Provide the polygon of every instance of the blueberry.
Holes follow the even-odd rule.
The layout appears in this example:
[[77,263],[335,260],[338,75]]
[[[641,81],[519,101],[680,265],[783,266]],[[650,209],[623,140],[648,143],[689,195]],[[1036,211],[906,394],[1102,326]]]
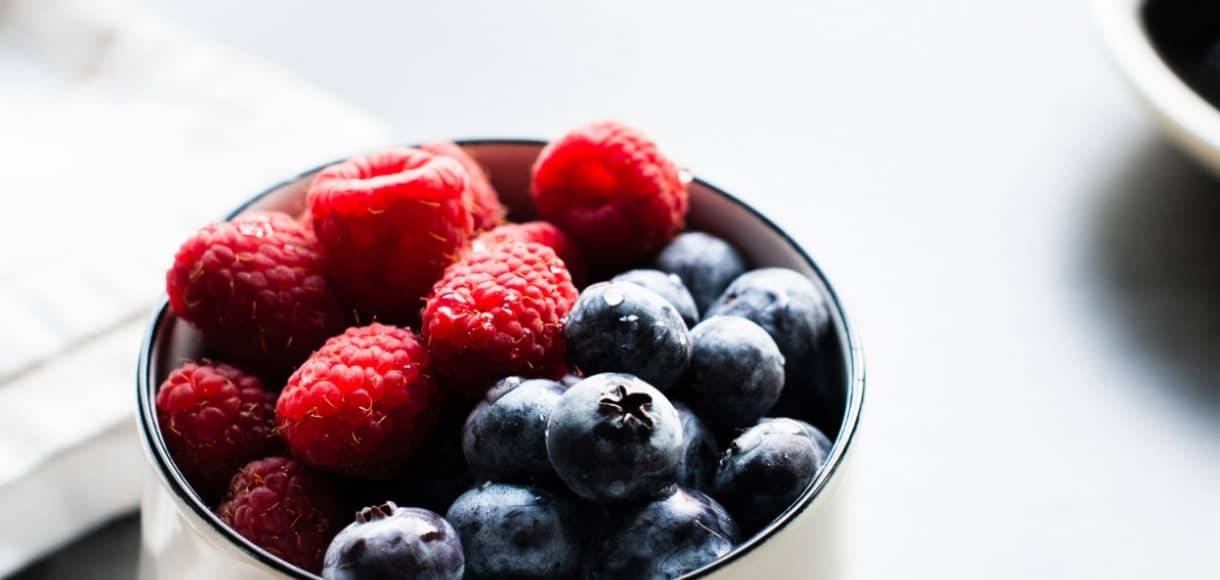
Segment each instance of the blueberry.
[[378,506],[365,508],[357,513],[355,521],[337,534],[326,551],[322,576],[328,580],[367,580],[405,578],[421,580],[461,580],[464,572],[463,547],[455,530],[447,521],[431,511],[415,508],[400,508],[390,501]]
[[660,270],[678,275],[692,295],[698,312],[704,312],[720,295],[729,284],[746,270],[746,262],[740,253],[724,240],[702,232],[688,232],[679,235],[659,252],[655,260],[656,267]]
[[595,556],[588,559],[585,577],[590,580],[615,579],[652,580],[673,579],[698,569],[730,552],[739,537],[738,528],[724,508],[713,499],[698,491],[676,488],[671,494],[647,504],[627,517],[607,537]]
[[705,319],[719,315],[744,317],[762,327],[774,340],[785,360],[785,384],[788,392],[818,390],[823,401],[833,400],[833,393],[821,392],[831,386],[817,384],[817,355],[822,341],[830,336],[830,310],[825,298],[807,277],[787,268],[764,268],[747,272],[733,281],[716,302],[704,315]]
[[785,418],[768,418],[746,431],[734,440],[722,458],[715,478],[713,495],[724,504],[735,517],[745,531],[752,533],[759,530],[783,512],[804,492],[826,459],[830,448],[830,441],[814,427],[802,421]]
[[688,488],[704,491],[710,490],[719,454],[715,438],[696,414],[688,407],[675,401],[673,404],[678,413],[682,426],[683,439],[682,446],[682,458],[678,467],[677,480],[678,485]]
[[678,312],[688,327],[693,327],[699,320],[698,311],[692,296],[683,283],[682,279],[675,274],[649,269],[636,269],[621,273],[613,277],[611,281],[632,283],[653,291],[670,303]]
[[552,414],[546,434],[546,444],[551,463],[562,480],[577,495],[588,500],[603,502],[635,500],[655,496],[674,484],[682,453],[682,423],[675,408],[659,390],[630,374],[604,373],[589,377],[567,390]]
[[690,341],[688,329],[676,309],[656,293],[635,284],[623,282],[604,282],[589,286],[581,294],[566,320],[564,331],[570,362],[585,375],[607,372],[621,372],[633,374],[664,392],[675,385],[685,372],[690,356]]
[[781,395],[784,385],[784,358],[775,342],[767,332],[749,319],[731,316],[712,316],[692,329],[692,355],[688,387],[690,391],[689,399],[692,406],[713,429],[720,433],[751,426],[770,411]]
[[457,530],[465,549],[467,570],[471,576],[484,579],[537,579],[570,578],[576,573],[580,560],[580,531],[577,527],[577,508],[568,497],[539,488],[495,483],[485,483],[461,495],[448,510],[446,517]]
[[492,480],[500,482],[523,483],[553,481],[555,476],[547,455],[545,436],[548,421],[553,409],[563,395],[564,387],[560,383],[545,379],[520,380],[514,376],[497,383],[471,412],[464,424],[462,450],[471,474],[477,480]]

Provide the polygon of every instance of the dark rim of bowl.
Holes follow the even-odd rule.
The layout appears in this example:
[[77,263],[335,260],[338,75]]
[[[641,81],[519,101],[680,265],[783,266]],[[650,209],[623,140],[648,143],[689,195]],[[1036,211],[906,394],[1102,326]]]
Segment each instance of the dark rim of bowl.
[[[842,424],[825,466],[797,500],[777,518],[725,556],[695,571],[682,576],[680,580],[696,580],[721,570],[748,555],[784,528],[811,505],[842,465],[859,425],[865,388],[863,357],[859,340],[839,297],[818,265],[796,241],[767,217],[740,199],[696,176],[693,181],[723,197],[757,218],[782,237],[801,257],[814,272],[828,293],[847,342],[844,346],[848,360],[847,377],[849,385]],[[302,579],[315,580],[319,577],[274,556],[222,523],[214,512],[208,508],[192,490],[170,457],[157,425],[151,358],[154,342],[169,313],[168,299],[163,298],[142,344],[137,371],[137,395],[140,417],[140,430],[161,477],[176,496],[186,504],[217,533],[258,561],[278,572]],[[337,160],[315,167],[267,188],[230,212],[225,219],[230,219],[271,193],[341,160]],[[542,147],[547,141],[528,139],[473,138],[453,141],[462,146],[498,145]]]

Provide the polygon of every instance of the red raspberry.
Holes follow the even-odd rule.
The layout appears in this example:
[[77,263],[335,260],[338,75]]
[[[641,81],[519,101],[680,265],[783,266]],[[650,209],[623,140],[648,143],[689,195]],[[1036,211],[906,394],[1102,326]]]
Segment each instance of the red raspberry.
[[222,493],[233,474],[243,465],[252,460],[273,454],[279,449],[279,440],[274,436],[275,416],[275,394],[265,389],[259,379],[226,364],[189,362],[173,371],[160,387],[155,401],[161,432],[177,465],[201,496],[213,500]]
[[500,202],[498,195],[480,164],[461,147],[451,142],[436,142],[422,145],[418,148],[433,154],[451,158],[458,161],[468,173],[469,185],[472,195],[471,212],[476,232],[490,230],[504,222],[506,210]]
[[292,375],[279,397],[276,408],[279,429],[294,456],[311,466],[349,476],[380,479],[393,477],[409,456],[431,432],[439,407],[438,391],[428,375],[429,359],[427,351],[410,330],[375,323],[368,326],[349,329],[344,333],[329,340]]
[[231,480],[225,500],[217,510],[219,518],[240,534],[274,555],[315,574],[320,573],[324,554],[332,538],[345,523],[337,496],[329,481],[294,460],[279,456],[249,462]]
[[496,379],[509,375],[559,377],[564,371],[565,348],[562,337],[562,322],[577,298],[577,292],[563,263],[551,248],[535,243],[505,243],[471,253],[448,268],[443,277],[434,287],[423,313],[423,333],[438,374],[445,379],[444,386],[456,389],[470,399],[479,398]]
[[465,246],[473,231],[466,172],[457,161],[414,149],[403,148],[352,159],[323,169],[315,178],[308,191],[308,205],[314,221],[314,229],[324,249],[328,279],[367,319],[378,318],[395,321],[412,321],[431,286]]
[[216,223],[206,226],[181,246],[166,277],[170,304],[176,314],[201,330],[207,343],[230,359],[251,368],[285,375],[309,355],[311,351],[344,326],[342,312],[322,273],[320,248],[315,238],[291,217],[280,213],[256,213],[238,217],[227,223]]
[[644,257],[670,240],[683,226],[688,204],[688,192],[674,163],[660,153],[654,143],[637,130],[617,122],[605,121],[584,126],[547,145],[533,166],[532,191],[536,207],[543,218],[559,226],[592,260],[622,264]]
[[550,247],[565,264],[574,282],[579,286],[587,278],[587,265],[582,253],[558,227],[546,221],[535,221],[524,223],[511,223],[502,225],[477,237],[472,245],[478,251],[500,244],[512,242],[534,242]]

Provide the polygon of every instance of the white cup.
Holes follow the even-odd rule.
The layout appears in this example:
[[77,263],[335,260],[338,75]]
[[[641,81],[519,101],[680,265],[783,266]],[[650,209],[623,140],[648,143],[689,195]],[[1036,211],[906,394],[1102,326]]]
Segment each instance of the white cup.
[[[690,184],[691,207],[687,226],[725,238],[741,250],[754,266],[786,266],[810,277],[826,296],[832,308],[833,335],[828,343],[833,355],[827,359],[838,400],[821,421],[835,440],[825,466],[795,504],[761,532],[737,547],[730,555],[684,577],[712,580],[829,579],[839,577],[837,539],[848,453],[858,425],[864,394],[864,369],[859,344],[836,295],[810,257],[780,229],[744,203],[696,177]],[[247,580],[275,578],[317,579],[313,575],[275,557],[226,527],[191,489],[171,459],[157,425],[154,390],[176,365],[201,355],[201,337],[163,304],[151,325],[140,356],[137,381],[141,438],[149,459],[142,501],[140,580]],[[530,167],[544,143],[518,140],[484,140],[460,142],[485,168],[515,220],[531,219],[528,185]],[[305,190],[313,170],[266,190],[233,213],[259,209],[283,210],[295,215],[303,209]]]

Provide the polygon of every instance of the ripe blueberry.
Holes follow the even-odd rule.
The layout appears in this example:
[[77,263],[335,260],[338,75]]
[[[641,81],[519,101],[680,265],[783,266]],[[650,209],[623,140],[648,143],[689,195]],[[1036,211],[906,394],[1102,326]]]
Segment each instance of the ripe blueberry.
[[683,436],[681,419],[674,407],[660,391],[634,376],[617,373],[601,373],[587,378],[567,390],[552,413],[546,435],[546,446],[551,463],[561,479],[577,495],[588,500],[602,502],[631,501],[655,496],[674,484],[683,450]]
[[748,319],[732,316],[713,316],[692,329],[692,354],[689,385],[691,405],[708,424],[719,433],[728,433],[735,429],[751,426],[768,413],[781,395],[784,385],[784,358],[775,342],[767,332]]
[[571,577],[577,570],[580,560],[581,535],[576,523],[577,508],[568,497],[539,488],[495,483],[485,483],[461,495],[448,510],[446,517],[457,530],[465,549],[467,570],[471,576],[479,578],[546,579]]
[[827,458],[831,443],[820,431],[805,422],[787,418],[768,418],[746,431],[734,440],[722,458],[715,478],[713,495],[728,508],[745,532],[754,533],[781,514],[803,493]]
[[416,508],[401,508],[390,502],[381,505],[365,508],[357,513],[355,521],[344,529],[333,539],[326,552],[322,576],[328,580],[362,580],[404,578],[423,580],[459,580],[463,577],[464,561],[462,545],[454,528],[440,516],[430,511]]
[[582,292],[566,320],[564,334],[569,351],[569,362],[586,375],[604,372],[620,372],[632,374],[663,391],[670,389],[683,376],[690,357],[690,337],[685,323],[674,307],[656,293],[635,284],[623,282],[605,282],[591,285]]
[[552,410],[563,395],[564,387],[560,383],[545,379],[519,380],[513,376],[499,382],[471,412],[465,422],[463,432],[462,451],[471,474],[477,481],[488,480],[511,483],[543,482],[556,479],[547,455],[545,433]]
[[585,577],[590,580],[630,578],[634,580],[666,580],[680,577],[722,557],[730,551],[739,537],[738,528],[724,508],[713,499],[698,491],[676,488],[670,494],[646,504],[625,518],[606,538],[600,549],[588,560]]
[[702,232],[688,232],[679,235],[660,251],[655,260],[656,268],[679,276],[692,296],[699,312],[704,312],[715,301],[730,282],[746,270],[746,262],[740,253],[724,240]]
[[822,341],[831,336],[830,309],[824,296],[807,277],[787,268],[764,268],[748,272],[734,280],[710,309],[703,314],[705,319],[718,315],[743,317],[762,327],[773,339],[784,357],[786,394],[800,395],[815,391],[822,404],[830,406],[835,397],[828,384],[818,384],[817,377],[818,354]]

